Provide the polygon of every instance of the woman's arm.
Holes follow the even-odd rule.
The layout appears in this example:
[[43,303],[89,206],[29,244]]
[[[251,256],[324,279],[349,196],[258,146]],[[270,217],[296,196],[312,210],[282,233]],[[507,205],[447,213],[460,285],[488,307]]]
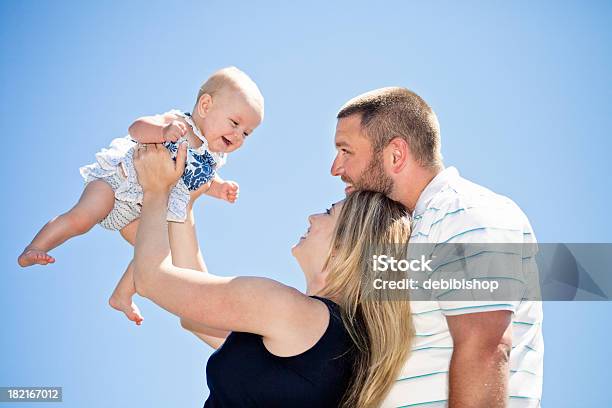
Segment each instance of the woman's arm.
[[168,141],[176,141],[187,132],[187,126],[181,121],[177,115],[170,113],[165,114],[152,116],[145,116],[138,119],[129,127],[128,131],[132,139],[140,143],[162,143]]
[[210,327],[201,325],[195,322],[188,319],[182,318],[180,320],[182,328],[192,333],[201,340],[206,343],[211,347],[215,349],[219,348],[225,341],[230,332],[208,328]]
[[272,337],[283,330],[282,323],[289,321],[285,316],[299,316],[298,309],[304,308],[307,298],[296,290],[269,279],[252,277],[221,277],[172,265],[165,222],[167,203],[166,195],[145,192],[139,228],[136,241],[134,262],[135,266],[134,278],[137,292],[172,313],[182,318],[192,320],[207,326],[223,330],[250,332]]
[[[200,250],[196,234],[194,216],[192,207],[195,200],[201,193],[201,191],[195,191],[187,209],[187,217],[184,223],[169,223],[169,232],[172,261],[173,265],[191,269],[207,273],[207,269]],[[229,333],[228,331],[214,329],[185,318],[180,318],[181,326],[192,333],[212,347],[216,349],[224,342]]]
[[196,331],[190,330],[188,330],[201,340],[210,346],[211,348],[216,349],[220,348],[223,344],[225,342],[225,338],[219,338],[204,334]]
[[285,344],[315,344],[325,329],[329,315],[325,305],[304,295],[298,291],[270,279],[253,277],[220,277],[185,268],[175,267],[171,261],[166,216],[168,196],[171,187],[182,174],[186,152],[183,144],[177,156],[176,164],[171,160],[166,149],[153,144],[146,149],[137,149],[134,159],[140,183],[144,191],[143,207],[136,241],[134,261],[135,265],[134,279],[137,292],[177,316],[211,327],[228,331],[239,331],[260,334],[275,344],[276,339]]

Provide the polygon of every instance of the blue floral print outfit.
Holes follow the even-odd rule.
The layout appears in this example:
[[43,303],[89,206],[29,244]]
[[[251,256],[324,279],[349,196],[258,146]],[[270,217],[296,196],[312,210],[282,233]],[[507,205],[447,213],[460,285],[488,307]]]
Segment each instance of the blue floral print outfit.
[[[143,198],[143,191],[137,180],[137,176],[133,162],[133,158],[136,142],[128,135],[113,140],[108,148],[104,148],[96,154],[96,162],[80,168],[80,173],[86,183],[96,180],[102,180],[106,182],[112,187],[115,194],[115,206],[106,218],[100,221],[100,225],[111,230],[120,230],[132,221],[139,217]],[[188,147],[186,165],[184,173],[170,193],[168,207],[167,220],[174,222],[184,222],[187,215],[187,206],[190,200],[190,191],[194,191],[214,178],[217,171],[226,161],[226,154],[209,151],[207,142],[195,124],[190,114],[176,110],[168,112],[182,117],[190,126],[197,137],[203,142],[199,148]],[[176,142],[167,142],[163,144],[171,153],[171,157],[175,160],[179,145],[187,138],[183,138]]]

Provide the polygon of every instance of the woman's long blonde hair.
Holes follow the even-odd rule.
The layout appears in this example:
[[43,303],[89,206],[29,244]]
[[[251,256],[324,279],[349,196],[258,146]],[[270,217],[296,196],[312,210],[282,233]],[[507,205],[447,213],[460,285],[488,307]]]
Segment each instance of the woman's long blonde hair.
[[372,286],[372,254],[383,254],[401,259],[406,257],[406,247],[410,234],[410,224],[407,213],[403,206],[380,193],[365,191],[358,191],[351,194],[344,202],[333,234],[331,247],[326,263],[328,273],[326,285],[320,295],[336,299],[340,305],[343,322],[356,347],[357,353],[354,374],[341,406],[353,408],[367,408],[379,406],[395,381],[410,351],[414,333],[408,297],[399,298],[388,290],[374,290]]

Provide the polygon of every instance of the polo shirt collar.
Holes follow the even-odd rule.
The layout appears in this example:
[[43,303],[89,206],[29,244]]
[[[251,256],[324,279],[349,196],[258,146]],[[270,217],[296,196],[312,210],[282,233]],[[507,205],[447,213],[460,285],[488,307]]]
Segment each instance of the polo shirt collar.
[[459,171],[453,166],[446,168],[436,175],[425,188],[420,195],[417,201],[413,215],[420,215],[424,212],[432,198],[446,186],[450,182],[455,179],[459,178]]

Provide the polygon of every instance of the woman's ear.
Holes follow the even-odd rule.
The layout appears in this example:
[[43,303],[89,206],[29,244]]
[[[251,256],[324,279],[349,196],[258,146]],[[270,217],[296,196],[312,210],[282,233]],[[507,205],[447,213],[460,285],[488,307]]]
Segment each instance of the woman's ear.
[[206,117],[213,103],[211,95],[210,95],[206,93],[202,94],[198,101],[197,106],[197,113],[199,117],[204,118]]

